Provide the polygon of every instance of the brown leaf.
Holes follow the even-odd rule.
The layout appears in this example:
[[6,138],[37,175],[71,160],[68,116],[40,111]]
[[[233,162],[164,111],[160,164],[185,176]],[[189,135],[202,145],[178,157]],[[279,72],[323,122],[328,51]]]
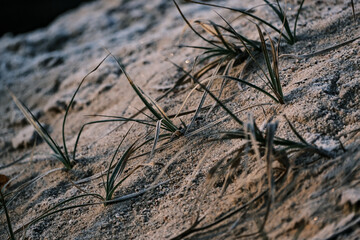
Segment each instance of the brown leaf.
[[9,181],[9,177],[8,177],[4,175],[0,174],[0,188],[1,188]]

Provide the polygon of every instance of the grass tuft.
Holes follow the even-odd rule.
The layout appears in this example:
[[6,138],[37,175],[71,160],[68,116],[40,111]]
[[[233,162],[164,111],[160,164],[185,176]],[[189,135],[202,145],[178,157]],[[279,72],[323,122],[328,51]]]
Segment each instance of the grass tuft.
[[[208,21],[196,20],[194,23],[200,26],[204,31],[211,36],[208,38],[204,36],[198,31],[193,26],[183,13],[175,0],[173,0],[174,3],[181,16],[189,28],[199,37],[209,45],[205,47],[201,46],[195,46],[181,45],[181,47],[187,47],[204,50],[200,57],[198,63],[208,62],[200,69],[194,73],[194,77],[198,79],[200,78],[210,70],[220,65],[224,75],[232,65],[240,65],[248,56],[247,52],[243,50],[242,44],[233,40],[240,39],[247,44],[248,47],[256,50],[260,50],[260,43],[256,41],[252,40],[237,32],[234,28],[220,25],[212,21]],[[225,22],[226,20],[222,16],[218,14]]]
[[136,149],[136,147],[137,141],[136,141],[129,147],[127,149],[119,159],[115,165],[114,166],[112,172],[111,169],[114,161],[116,157],[120,147],[128,134],[131,128],[127,131],[127,132],[118,146],[112,158],[108,168],[106,177],[106,181],[104,184],[105,192],[106,192],[104,200],[107,201],[111,200],[113,195],[115,191],[120,185],[120,184],[128,178],[137,168],[133,170],[125,177],[118,182],[116,182],[117,179],[123,172],[130,156]]
[[[174,0],[175,5],[186,23],[191,28],[193,32],[210,45],[210,47],[196,47],[204,50],[203,57],[200,62],[216,56],[217,58],[205,66],[207,71],[215,67],[219,69],[220,65],[225,65],[223,73],[221,74],[223,81],[221,90],[218,97],[220,97],[227,80],[233,80],[246,85],[259,91],[265,94],[278,103],[283,104],[285,103],[281,85],[278,66],[279,58],[278,49],[269,35],[270,46],[267,45],[263,34],[259,26],[255,24],[259,34],[260,42],[250,40],[238,33],[236,31],[227,20],[218,14],[222,20],[226,23],[226,27],[221,26],[211,21],[208,24],[201,21],[197,21],[204,30],[212,35],[216,40],[207,39],[198,32],[195,29],[186,18],[175,1]],[[235,62],[241,60],[242,63],[246,58],[251,58],[261,70],[265,78],[260,77],[265,84],[265,88],[253,84],[243,79],[231,76],[227,74],[228,70],[233,66]],[[255,56],[259,52],[263,53],[267,71],[263,70]],[[239,43],[237,46],[235,43],[227,41],[224,35],[220,31],[220,29],[226,32],[232,39],[236,39]],[[278,2],[278,9],[268,2],[266,1],[268,5],[272,7],[274,11],[276,10],[278,15],[284,14]],[[289,27],[285,17],[283,25],[286,30]],[[192,77],[197,79],[201,75],[197,71]],[[268,53],[270,47],[271,57]],[[205,92],[202,102],[207,94]],[[216,74],[220,70],[215,70]],[[280,30],[280,37],[282,36]],[[248,11],[240,10],[246,12]]]

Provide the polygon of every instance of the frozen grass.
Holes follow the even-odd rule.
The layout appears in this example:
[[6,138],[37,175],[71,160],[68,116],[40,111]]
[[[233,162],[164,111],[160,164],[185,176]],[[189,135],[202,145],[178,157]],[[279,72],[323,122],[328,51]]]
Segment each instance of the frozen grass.
[[[205,38],[197,31],[194,28],[186,18],[175,0],[174,3],[185,22],[194,33],[210,45],[209,47],[205,47],[189,46],[205,50],[201,57],[199,63],[217,56],[217,58],[204,66],[201,70],[193,74],[192,78],[197,79],[204,73],[203,69],[209,70],[216,66],[212,77],[208,78],[208,83],[207,88],[210,89],[216,77],[213,75],[219,75],[219,78],[223,80],[218,98],[220,98],[225,85],[229,79],[248,86],[257,90],[268,96],[276,102],[281,104],[285,103],[281,85],[278,67],[278,46],[277,48],[269,35],[269,39],[271,50],[271,58],[268,52],[268,47],[265,41],[264,36],[259,26],[256,25],[259,34],[260,42],[251,40],[236,32],[232,25],[219,14],[220,18],[227,24],[226,28],[211,21],[207,23],[202,21],[196,21],[204,30],[212,35],[215,40]],[[263,77],[259,75],[260,79],[265,83],[265,87],[256,85],[238,77],[234,77],[228,74],[235,63],[236,62],[240,63],[249,58],[253,60],[262,72]],[[278,9],[266,1],[279,16],[284,18],[283,26],[287,30],[288,23],[278,2]],[[192,124],[203,104],[207,95],[205,91],[199,104],[198,109],[187,128],[186,133],[191,128]],[[262,53],[265,60],[267,72],[261,67],[255,56],[258,52]],[[237,39],[238,45],[232,42],[227,41],[225,37],[221,32],[220,29],[224,31],[229,35],[231,39]],[[219,74],[220,66],[225,66],[222,73]],[[303,3],[302,1],[298,14],[299,14]],[[296,31],[296,23],[293,31]],[[211,108],[207,115],[211,112]]]
[[40,136],[47,144],[51,149],[55,158],[61,162],[62,162],[66,169],[71,169],[73,166],[73,162],[71,161],[66,142],[65,132],[66,122],[67,116],[73,104],[75,97],[81,86],[88,76],[97,70],[101,65],[105,61],[109,55],[107,55],[98,65],[83,78],[78,86],[71,99],[66,109],[63,120],[62,127],[62,139],[64,151],[62,150],[60,146],[50,135],[46,129],[38,120],[24,103],[22,103],[10,90],[9,92],[13,99],[15,103],[24,115],[29,123],[34,127],[36,131]]
[[244,11],[243,9],[235,8],[228,7],[214,4],[188,0],[186,1],[188,2],[205,5],[220,8],[226,9],[237,12],[243,14],[256,21],[267,26],[282,36],[288,43],[292,45],[297,41],[296,32],[297,25],[298,19],[302,9],[303,4],[305,0],[301,1],[298,8],[292,30],[285,11],[281,6],[278,0],[276,0],[276,3],[272,3],[266,0],[263,0],[267,6],[271,8],[272,10],[277,16],[282,26],[284,27],[286,34],[284,33],[282,29],[275,26],[268,21],[262,18],[255,15],[248,11]]
[[[183,13],[175,0],[173,1],[181,16],[189,28],[201,39],[209,45],[207,46],[195,46],[181,45],[181,47],[187,47],[204,50],[204,52],[198,57],[199,61],[195,62],[194,66],[201,63],[208,62],[202,68],[194,73],[194,77],[198,79],[212,69],[220,66],[224,75],[233,65],[241,64],[244,60],[248,58],[248,53],[244,49],[240,41],[233,41],[240,39],[250,48],[256,50],[260,50],[260,43],[250,39],[239,33],[229,25],[231,27],[220,25],[212,21],[204,21],[198,20],[194,22],[210,35],[208,38],[204,36],[198,31],[193,26]],[[219,15],[225,22],[227,21]]]
[[[285,117],[291,129],[295,135],[299,139],[299,143],[294,141],[280,138],[276,137],[273,144],[284,147],[284,150],[290,150],[294,149],[296,150],[303,149],[310,150],[315,153],[319,154],[326,157],[332,157],[332,154],[326,151],[306,142],[300,135],[289,121]],[[246,139],[249,137],[244,128],[244,122],[239,119],[234,112],[233,112],[220,100],[204,85],[190,75],[189,75],[202,89],[210,95],[212,99],[216,101],[234,121],[238,123],[240,127],[240,129],[235,130],[227,132],[221,132],[226,135],[221,139]],[[266,139],[254,121],[253,123],[254,135],[256,140],[261,146],[265,146],[266,142]]]
[[10,239],[13,240],[15,240],[15,236],[13,230],[11,221],[6,204],[5,197],[4,199],[3,191],[4,187],[0,189],[0,201],[1,205],[4,210],[6,218],[8,230],[8,234]]
[[[238,125],[236,129],[209,132],[205,133],[213,141],[223,141],[227,139],[238,140],[245,143],[215,164],[208,173],[210,179],[218,175],[226,175],[221,194],[225,192],[244,156],[251,154],[257,161],[266,160],[266,181],[269,187],[246,203],[222,215],[209,224],[199,226],[202,220],[198,214],[190,228],[172,239],[181,239],[195,232],[205,231],[227,219],[267,195],[264,219],[258,226],[258,231],[236,237],[260,237],[263,233],[271,207],[275,200],[276,185],[289,169],[289,157],[291,153],[305,151],[330,158],[333,154],[305,141],[288,119],[284,117],[296,139],[292,140],[276,137],[277,122],[267,122],[264,130],[260,129],[251,114],[246,122],[239,119],[238,113],[242,111],[234,112],[230,110],[220,96],[227,80],[232,80],[250,87],[265,94],[277,103],[284,104],[284,98],[278,70],[279,51],[269,34],[267,42],[259,25],[255,24],[259,35],[259,41],[252,40],[237,32],[226,19],[219,15],[226,25],[222,26],[212,21],[195,21],[210,37],[205,37],[188,21],[175,1],[175,5],[185,22],[194,33],[209,45],[205,47],[199,46],[186,46],[204,50],[203,54],[199,58],[199,63],[205,63],[204,67],[192,75],[182,69],[185,73],[185,77],[191,79],[196,85],[189,94],[200,87],[204,91],[197,109],[182,113],[180,108],[178,114],[171,116],[167,115],[160,105],[136,85],[117,58],[110,53],[102,60],[100,64],[82,79],[71,99],[66,109],[62,126],[62,140],[63,150],[54,140],[26,106],[10,91],[13,100],[28,120],[52,150],[56,158],[63,163],[66,169],[71,169],[75,161],[77,146],[84,128],[89,125],[118,121],[123,122],[132,122],[153,127],[155,135],[149,139],[149,133],[141,136],[123,151],[122,155],[118,157],[122,145],[129,133],[129,129],[117,147],[109,163],[103,179],[104,194],[86,192],[76,184],[72,183],[82,194],[68,198],[56,204],[15,231],[13,230],[7,206],[23,190],[41,178],[52,172],[63,169],[59,168],[47,172],[22,185],[15,190],[5,194],[1,188],[0,202],[6,218],[9,238],[15,240],[15,234],[25,230],[31,225],[51,215],[72,209],[101,204],[106,205],[123,201],[136,197],[164,183],[154,184],[150,187],[135,193],[117,197],[115,193],[126,179],[139,169],[148,164],[138,164],[123,177],[128,162],[139,148],[150,141],[154,142],[150,154],[150,158],[154,156],[159,139],[171,139],[185,134],[190,138],[196,134],[222,122],[226,118],[231,117]],[[109,56],[113,57],[134,91],[151,114],[145,114],[146,120],[133,117],[128,118],[104,115],[92,115],[103,119],[86,123],[81,128],[77,136],[71,161],[66,143],[65,133],[66,119],[78,91],[88,75],[97,70],[100,66]],[[297,23],[304,1],[300,2],[292,29],[285,12],[278,0],[274,3],[264,0],[265,4],[277,15],[283,28],[277,28],[269,22],[255,15],[250,11],[195,1],[187,1],[194,3],[227,9],[246,15],[250,19],[270,28],[276,32],[291,45],[297,41],[296,32]],[[208,124],[204,127],[187,133],[203,106],[205,99],[208,95],[226,112],[228,116]],[[251,59],[262,72],[261,78],[266,88],[249,82],[243,79],[230,76],[229,73],[233,66],[242,62],[247,59]],[[182,122],[184,128],[177,127],[171,118],[195,112],[191,123],[187,126]],[[219,96],[211,92],[212,83],[217,77],[223,80]],[[272,164],[275,160],[280,163],[282,172],[280,176],[274,178]],[[266,70],[264,70],[255,55],[260,53],[264,56]],[[202,81],[198,80],[212,69],[215,69],[212,76]],[[93,200],[83,204],[72,203],[89,198]],[[181,78],[167,93],[183,82],[185,78]],[[351,0],[352,11],[355,19],[354,1]],[[294,57],[295,55],[282,55],[286,57]],[[187,149],[183,148],[177,154],[181,153]],[[214,106],[208,106],[211,112]],[[347,42],[355,41],[358,37]],[[160,132],[167,131],[166,135]],[[356,129],[355,134],[360,131]]]
[[174,133],[179,130],[166,114],[164,110],[148,95],[139,88],[130,77],[120,62],[115,56],[110,53],[110,54],[116,62],[121,70],[123,72],[132,88],[144,104],[149,111],[153,114],[157,121],[161,121],[161,126],[162,126],[167,130]]
[[[35,177],[29,181],[26,182],[20,185],[20,186],[13,190],[8,192],[3,191],[3,198],[6,204],[6,206],[9,206],[10,203],[15,200],[16,197],[20,195],[23,191],[29,188],[30,186],[46,176],[54,172],[61,170],[63,170],[63,168],[55,168],[57,169],[52,169],[46,172],[39,175],[40,176]],[[14,180],[18,177],[21,176],[22,172],[21,173],[17,175],[19,176],[13,178],[8,182],[6,186],[8,185]],[[1,211],[0,211],[1,214],[3,212]],[[4,188],[2,189],[5,189],[5,185]]]
[[[85,207],[88,206],[92,206],[101,204],[105,205],[116,203],[137,197],[167,182],[167,181],[157,184],[141,190],[135,193],[130,194],[118,197],[113,197],[115,192],[125,180],[129,178],[136,170],[146,165],[138,165],[123,177],[119,179],[122,175],[130,157],[134,153],[138,147],[138,141],[141,139],[139,138],[126,149],[118,160],[114,163],[119,151],[122,144],[128,135],[130,130],[129,129],[117,147],[115,152],[108,166],[106,174],[106,181],[103,180],[103,183],[105,194],[103,195],[96,193],[89,193],[80,188],[79,186],[73,183],[72,184],[82,192],[82,194],[68,198],[64,200],[45,211],[40,215],[22,226],[12,233],[13,235],[27,229],[31,225],[42,220],[51,215],[57,214],[64,211],[72,209]],[[70,205],[77,200],[86,199],[89,198],[95,200],[84,204],[78,204]],[[5,210],[7,215],[6,204],[4,204]],[[9,218],[8,222],[11,220]],[[9,224],[9,229],[11,226]]]
[[[170,133],[173,137],[177,137],[183,135],[183,130],[177,127],[167,115],[160,105],[147,94],[139,87],[138,87],[125,70],[125,68],[120,62],[117,58],[108,51],[108,56],[110,55],[116,62],[123,73],[136,94],[144,104],[146,109],[151,112],[152,116],[143,113],[143,109],[139,111],[142,113],[148,118],[147,120],[137,119],[133,117],[127,118],[119,116],[102,115],[94,114],[88,116],[107,118],[102,120],[92,121],[84,124],[81,128],[77,136],[75,143],[73,155],[73,159],[75,159],[77,147],[82,133],[85,127],[89,125],[105,123],[112,122],[134,122],[145,125],[154,127],[155,131],[154,142],[152,151],[150,155],[152,157],[157,144],[159,138],[163,137],[167,138],[170,136],[167,134],[160,134],[160,130],[162,129]],[[183,122],[183,126],[186,127],[186,126]]]
[[[237,207],[231,211],[220,214],[218,218],[209,223],[201,224],[205,217],[200,218],[199,212],[195,213],[194,220],[189,228],[170,239],[179,240],[198,232],[205,232],[210,229],[227,220],[237,213],[246,209],[252,204],[260,199],[264,198],[266,202],[265,207],[265,213],[262,222],[258,222],[258,231],[244,234],[243,232],[235,236],[238,238],[250,237],[255,238],[265,234],[264,230],[272,205],[275,201],[276,183],[280,182],[289,170],[290,164],[288,155],[295,151],[303,151],[307,150],[317,153],[326,157],[331,157],[331,153],[327,152],[309,144],[303,139],[289,122],[290,127],[298,138],[299,142],[282,139],[276,137],[276,133],[278,122],[269,122],[267,123],[265,132],[260,131],[256,125],[254,119],[250,116],[248,122],[242,122],[242,126],[240,131],[235,131],[240,135],[230,136],[235,132],[224,132],[224,136],[217,140],[232,139],[238,139],[245,142],[239,147],[222,158],[209,170],[207,178],[207,183],[203,194],[198,199],[199,203],[202,197],[206,194],[214,183],[216,179],[225,177],[221,193],[222,196],[234,177],[241,164],[242,159],[247,155],[260,163],[263,159],[266,163],[266,181],[268,185],[267,189],[262,191],[246,203]],[[281,173],[276,177],[274,177],[272,164],[275,161],[279,162]],[[218,132],[214,134],[216,136],[220,133]],[[240,120],[235,120],[240,123]]]
[[284,97],[280,80],[279,69],[278,65],[279,61],[278,47],[276,47],[273,41],[269,35],[271,57],[268,52],[269,51],[263,34],[259,26],[256,25],[261,43],[261,52],[264,58],[266,65],[266,70],[264,70],[255,56],[254,52],[246,46],[245,42],[242,42],[251,59],[255,64],[261,71],[262,75],[258,75],[259,77],[265,85],[265,87],[260,86],[249,82],[243,79],[230,76],[219,76],[222,78],[229,79],[248,86],[256,90],[261,92],[269,97],[277,103],[284,104]]
[[9,91],[15,103],[24,115],[28,121],[34,128],[39,135],[47,144],[50,147],[53,152],[53,156],[58,160],[63,163],[66,169],[71,169],[72,167],[72,163],[67,152],[63,152],[61,148],[56,142],[50,135],[46,129],[42,125],[32,113],[25,105],[25,104],[20,101],[11,91]]

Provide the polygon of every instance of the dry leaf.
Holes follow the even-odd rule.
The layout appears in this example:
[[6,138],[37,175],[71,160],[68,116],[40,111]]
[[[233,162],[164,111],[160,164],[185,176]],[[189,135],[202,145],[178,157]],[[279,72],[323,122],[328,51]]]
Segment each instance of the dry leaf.
[[9,178],[7,176],[0,174],[0,188],[2,188],[9,180]]

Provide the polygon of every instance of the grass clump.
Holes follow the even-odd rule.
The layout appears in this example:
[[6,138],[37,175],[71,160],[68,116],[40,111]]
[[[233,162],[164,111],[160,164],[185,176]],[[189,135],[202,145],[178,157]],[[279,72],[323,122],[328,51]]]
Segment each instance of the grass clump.
[[105,191],[105,197],[103,197],[103,199],[106,205],[106,202],[112,200],[113,195],[115,191],[120,185],[120,184],[128,178],[138,167],[133,170],[125,177],[118,182],[116,182],[117,178],[122,174],[129,159],[131,155],[136,149],[136,147],[137,141],[136,141],[129,147],[127,149],[123,154],[118,160],[116,164],[113,167],[113,163],[118,153],[119,149],[130,130],[129,128],[129,130],[124,137],[118,146],[112,158],[107,171],[106,178],[106,182],[103,182],[104,187]]
[[[205,30],[213,35],[216,40],[207,39],[197,32],[186,18],[175,1],[174,0],[175,5],[188,26],[202,39],[212,46],[208,47],[191,47],[203,49],[206,56],[201,59],[201,61],[217,56],[218,58],[212,61],[199,71],[193,74],[193,78],[198,79],[201,74],[204,74],[204,69],[208,70],[218,65],[225,64],[226,66],[222,74],[218,74],[218,71],[214,72],[223,80],[219,96],[220,96],[227,80],[233,80],[246,85],[259,91],[268,96],[277,103],[283,104],[285,103],[281,85],[278,66],[279,58],[278,54],[279,46],[276,47],[275,44],[270,36],[268,37],[270,45],[270,47],[266,42],[264,35],[259,26],[255,23],[259,36],[259,41],[250,40],[237,32],[231,25],[231,24],[220,15],[219,15],[226,24],[225,27],[216,24],[211,21],[207,24],[202,22],[198,22]],[[247,59],[252,60],[262,72],[264,77],[259,76],[265,84],[265,88],[251,83],[241,78],[230,76],[228,73],[231,68],[236,62],[240,63]],[[260,53],[263,55],[266,65],[266,70],[261,67],[256,55]],[[233,43],[226,40],[225,36],[221,33],[220,29],[224,31],[229,35],[231,39],[236,39],[238,44]],[[286,20],[283,24],[286,30]],[[271,55],[268,53],[270,48]],[[212,86],[208,86],[209,90]]]
[[256,25],[261,41],[261,46],[264,57],[266,63],[266,67],[268,71],[268,74],[265,74],[265,71],[264,71],[260,68],[264,74],[266,81],[267,85],[273,93],[276,100],[273,98],[275,101],[281,104],[284,104],[284,98],[280,81],[279,70],[278,64],[279,56],[278,51],[279,49],[275,47],[274,43],[270,36],[269,37],[269,43],[270,41],[272,59],[270,58],[263,34],[259,26],[257,25]]
[[[117,202],[117,199],[112,199],[115,192],[124,181],[133,174],[136,170],[145,165],[139,165],[130,171],[126,176],[119,180],[117,179],[122,175],[127,164],[130,158],[135,151],[145,144],[143,143],[139,144],[139,140],[145,136],[141,136],[128,147],[126,149],[121,156],[117,158],[121,147],[124,141],[129,134],[132,127],[130,127],[118,145],[113,155],[106,171],[106,177],[103,181],[103,185],[105,193],[105,195],[91,193],[90,196],[94,196],[102,201],[106,205],[109,203]],[[86,197],[88,193],[79,188],[77,188],[81,191],[86,193],[85,195]],[[121,196],[118,200],[122,200]]]
[[[210,46],[195,46],[181,45],[181,47],[187,47],[204,50],[204,51],[199,58],[198,64],[209,61],[208,63],[194,74],[194,77],[198,79],[212,69],[220,65],[222,66],[223,74],[234,65],[238,65],[248,58],[248,53],[244,49],[239,41],[237,43],[235,40],[241,39],[248,47],[260,51],[260,43],[256,41],[252,40],[237,32],[234,28],[220,25],[212,21],[204,21],[198,20],[194,22],[210,35],[210,38],[206,38],[198,31],[193,26],[183,13],[175,0],[173,0],[174,3],[181,16],[189,28],[199,37]],[[219,16],[226,22],[220,14]]]
[[[210,89],[214,80],[217,78],[225,80],[229,80],[234,81],[238,83],[246,85],[268,96],[277,103],[284,104],[285,102],[281,84],[280,79],[278,62],[279,62],[278,46],[276,46],[270,36],[269,38],[271,55],[269,52],[268,45],[265,40],[264,35],[258,25],[256,25],[258,32],[260,40],[261,48],[261,52],[264,58],[265,62],[266,70],[263,69],[255,55],[259,53],[254,50],[249,48],[245,42],[241,39],[239,39],[243,45],[250,58],[262,72],[262,75],[259,74],[259,77],[265,85],[264,87],[259,85],[254,84],[242,78],[239,78],[228,75],[217,75],[218,70],[220,66],[218,65],[216,69],[214,74],[201,82],[209,81],[208,82],[207,86],[203,85],[202,88]],[[189,130],[192,122],[193,122],[202,106],[209,91],[205,91],[199,105],[198,109],[195,114],[192,121],[187,128]],[[181,67],[173,62],[174,67],[175,66],[187,74],[193,81],[198,83],[202,85],[198,79],[194,76],[187,72]],[[219,98],[223,89],[224,85],[223,83],[220,90],[220,94],[217,97],[213,96],[218,99],[214,104],[219,104]],[[191,91],[186,99],[187,99],[193,91]],[[230,24],[227,22],[228,26],[232,28]],[[194,90],[199,86],[197,86],[192,89]]]
[[[250,116],[248,121],[244,123],[243,129],[247,136],[242,139],[247,141],[236,150],[232,151],[221,159],[209,170],[207,178],[208,186],[212,186],[216,180],[216,173],[221,172],[217,175],[225,175],[225,179],[222,187],[221,196],[232,181],[238,167],[241,166],[241,159],[247,154],[253,157],[258,161],[264,160],[266,163],[266,173],[268,188],[244,204],[237,207],[230,212],[221,214],[213,221],[199,226],[200,224],[206,217],[199,218],[199,212],[196,213],[195,220],[189,228],[171,239],[174,240],[179,240],[194,233],[205,231],[215,226],[228,219],[235,214],[245,209],[254,202],[267,195],[268,195],[268,200],[266,206],[266,212],[263,220],[261,224],[259,223],[258,231],[253,233],[249,233],[239,236],[234,233],[238,238],[243,237],[257,236],[263,232],[269,213],[271,205],[274,201],[275,197],[275,191],[276,183],[283,177],[288,170],[289,164],[287,157],[276,149],[274,144],[275,138],[275,133],[278,125],[277,122],[268,122],[264,135],[265,144],[260,144],[256,139],[256,132],[257,127],[254,123],[253,118]],[[282,167],[282,173],[275,178],[272,165],[273,161],[279,161]],[[230,155],[234,156],[228,161]],[[204,191],[207,192],[210,188]]]

